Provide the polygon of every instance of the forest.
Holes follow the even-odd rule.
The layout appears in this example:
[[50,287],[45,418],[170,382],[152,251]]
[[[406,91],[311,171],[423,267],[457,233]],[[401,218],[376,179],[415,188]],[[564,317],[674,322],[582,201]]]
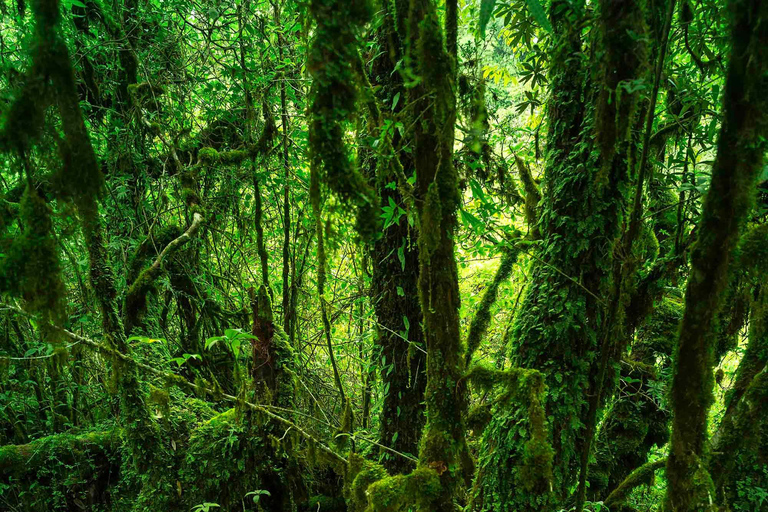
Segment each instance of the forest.
[[768,0],[0,0],[0,511],[553,512],[768,512],[768,88]]

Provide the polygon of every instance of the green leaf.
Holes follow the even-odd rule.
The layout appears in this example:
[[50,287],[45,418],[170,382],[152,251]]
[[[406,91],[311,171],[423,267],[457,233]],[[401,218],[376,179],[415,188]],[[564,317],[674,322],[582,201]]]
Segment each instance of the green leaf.
[[571,0],[571,4],[573,7],[575,12],[580,15],[582,14],[584,10],[585,0]]
[[224,339],[227,339],[223,336],[216,336],[214,337],[206,338],[205,347],[206,350],[210,349],[213,345],[220,341]]
[[142,343],[153,344],[151,343],[165,342],[165,339],[161,338],[153,338],[138,336],[133,336],[127,339],[128,342],[134,341],[137,341]]
[[472,191],[473,198],[485,203],[487,202],[486,197],[481,185],[474,179],[470,179],[470,187]]
[[259,490],[252,491],[246,494],[245,497],[251,496],[254,498],[252,498],[254,503],[258,503],[259,499],[262,495],[269,496],[272,494],[268,491],[259,489]]
[[397,287],[397,292],[398,296],[403,297],[405,296],[404,290],[402,287],[398,286]]
[[768,164],[766,164],[763,168],[761,174],[760,174],[758,179],[758,183],[761,183],[765,181],[768,181]]
[[482,0],[480,8],[479,19],[479,26],[481,38],[485,38],[485,31],[488,23],[491,19],[496,0]]
[[553,29],[551,24],[540,1],[538,0],[527,0],[528,7],[532,15],[539,25],[547,31],[551,33]]
[[81,8],[86,8],[86,5],[82,2],[78,0],[63,0],[62,4],[64,5],[65,10],[70,10],[73,6]]
[[482,221],[472,214],[463,210],[460,210],[462,221],[465,225],[475,230],[483,230],[485,227]]
[[218,508],[221,506],[220,505],[216,503],[206,502],[205,503],[198,505],[194,506],[192,510],[194,512],[208,512],[212,508]]

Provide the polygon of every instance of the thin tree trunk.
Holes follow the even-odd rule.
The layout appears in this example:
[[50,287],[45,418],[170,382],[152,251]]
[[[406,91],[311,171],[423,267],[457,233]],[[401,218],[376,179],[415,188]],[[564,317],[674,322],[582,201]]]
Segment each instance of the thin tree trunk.
[[[282,295],[283,325],[286,332],[291,332],[292,328],[290,324],[291,320],[290,304],[291,294],[289,286],[290,264],[290,233],[291,229],[290,190],[289,129],[289,122],[286,93],[286,83],[287,75],[283,67],[279,76],[280,84],[281,119],[282,127],[282,161],[284,170],[283,197],[283,238],[282,256],[283,260],[282,277]],[[278,53],[281,66],[284,66],[284,49],[285,41],[282,32],[278,32]],[[278,0],[274,0],[273,4],[274,16],[276,26],[280,26],[280,12]]]

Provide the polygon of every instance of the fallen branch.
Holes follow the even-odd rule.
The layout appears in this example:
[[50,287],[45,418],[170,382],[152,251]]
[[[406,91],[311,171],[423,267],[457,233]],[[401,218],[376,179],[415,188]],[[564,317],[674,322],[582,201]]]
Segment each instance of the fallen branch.
[[0,475],[14,474],[18,476],[34,471],[46,464],[53,458],[62,463],[70,464],[76,462],[84,453],[99,455],[116,451],[122,441],[118,430],[111,430],[77,435],[65,433],[44,437],[23,445],[12,445],[0,446]]

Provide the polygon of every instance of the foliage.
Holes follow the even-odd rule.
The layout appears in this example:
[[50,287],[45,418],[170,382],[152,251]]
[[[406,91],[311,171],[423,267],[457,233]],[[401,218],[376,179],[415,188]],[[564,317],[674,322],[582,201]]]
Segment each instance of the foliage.
[[755,0],[632,0],[309,0],[115,0],[6,0],[0,3],[0,408],[0,510],[183,511],[516,511],[761,510],[768,506],[768,421],[768,350],[766,106],[766,3]]

